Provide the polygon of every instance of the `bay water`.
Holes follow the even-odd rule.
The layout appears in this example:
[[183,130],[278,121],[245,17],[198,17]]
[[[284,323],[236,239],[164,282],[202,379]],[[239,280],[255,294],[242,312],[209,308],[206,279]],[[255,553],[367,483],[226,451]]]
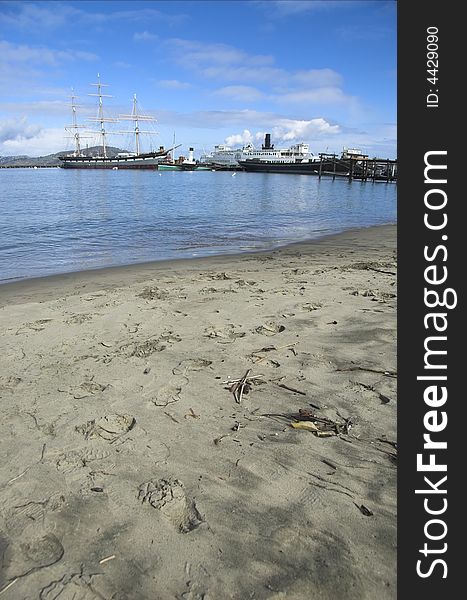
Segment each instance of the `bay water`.
[[105,267],[159,260],[272,249],[293,242],[315,239],[349,229],[396,222],[396,184],[350,181],[344,179],[303,175],[235,172],[171,172],[116,170],[70,170],[52,169],[0,169],[0,282]]

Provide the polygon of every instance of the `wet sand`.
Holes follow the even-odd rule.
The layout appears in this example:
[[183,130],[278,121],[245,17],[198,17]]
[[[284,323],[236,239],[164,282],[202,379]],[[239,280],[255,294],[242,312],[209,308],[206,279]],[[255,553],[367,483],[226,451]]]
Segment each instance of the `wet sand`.
[[[380,600],[396,598],[396,226],[381,226],[346,233],[265,253],[163,262],[38,279],[0,286],[1,367],[0,392],[2,407],[0,485],[1,599],[79,600],[258,599]],[[250,370],[240,404],[226,382],[242,378]],[[296,429],[300,409],[303,417],[313,413],[316,430]]]

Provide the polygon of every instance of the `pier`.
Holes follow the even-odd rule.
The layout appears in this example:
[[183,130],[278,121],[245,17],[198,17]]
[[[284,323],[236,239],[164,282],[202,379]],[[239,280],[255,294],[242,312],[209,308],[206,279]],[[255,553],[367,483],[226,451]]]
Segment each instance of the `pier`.
[[348,180],[397,182],[397,160],[392,159],[370,158],[365,156],[345,158],[339,157],[335,154],[319,153],[320,159],[318,170],[318,176],[321,177],[322,175],[348,178]]

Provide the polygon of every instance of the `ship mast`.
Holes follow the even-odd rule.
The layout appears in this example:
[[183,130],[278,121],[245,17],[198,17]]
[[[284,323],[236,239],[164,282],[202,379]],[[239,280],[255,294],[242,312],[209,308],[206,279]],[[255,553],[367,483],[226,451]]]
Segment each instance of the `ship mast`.
[[[152,133],[149,131],[143,131],[139,129],[139,121],[155,121],[154,117],[147,115],[142,115],[138,114],[137,100],[137,96],[135,93],[133,96],[133,107],[131,115],[119,115],[119,120],[126,120],[133,121],[134,125],[134,129],[133,131],[135,138],[135,145],[136,155],[140,155],[140,141],[139,137],[141,133]],[[118,132],[121,133],[130,133],[128,132]]]
[[115,122],[115,119],[107,118],[104,117],[103,106],[103,97],[110,98],[113,96],[106,94],[102,93],[102,87],[108,87],[108,84],[101,84],[99,72],[97,75],[97,83],[89,84],[97,87],[97,93],[91,93],[87,95],[97,97],[99,98],[98,117],[89,120],[97,122],[100,124],[100,134],[102,142],[103,156],[105,158],[107,158],[106,132],[104,123],[109,122]]
[[72,87],[70,96],[71,100],[72,118],[72,123],[70,126],[66,126],[65,130],[72,134],[71,136],[74,140],[75,146],[74,156],[81,156],[80,136],[79,129],[84,128],[86,126],[77,124],[77,118],[76,111],[77,105],[75,104],[75,100],[78,97],[74,94],[74,90]]

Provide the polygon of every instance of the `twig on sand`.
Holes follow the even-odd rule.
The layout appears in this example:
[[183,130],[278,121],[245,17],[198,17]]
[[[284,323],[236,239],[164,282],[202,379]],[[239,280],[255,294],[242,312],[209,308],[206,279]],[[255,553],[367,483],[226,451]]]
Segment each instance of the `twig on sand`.
[[164,410],[164,414],[169,417],[172,421],[178,424],[180,423],[174,416],[169,413],[165,411]]
[[248,384],[247,383],[248,377],[251,371],[249,368],[243,378],[232,386],[231,390],[234,396],[235,401],[240,404],[242,400],[243,395],[245,388]]
[[0,595],[7,591],[10,587],[14,585],[19,578],[20,577],[17,577],[9,583],[3,588],[0,591]]
[[[243,378],[239,378],[241,379],[227,380],[222,382],[223,385],[229,385],[231,386],[232,384],[239,383],[243,380]],[[257,375],[255,376],[248,376],[248,380],[252,380],[261,379],[265,376],[261,375]]]
[[370,270],[385,274],[392,275],[397,275],[397,273],[392,271],[388,271],[371,267],[367,267],[367,270]]
[[276,383],[277,386],[282,388],[293,392],[301,395],[306,396],[306,393],[302,391],[287,385],[282,383]]
[[20,478],[30,469],[32,465],[31,465],[28,467],[21,473],[17,476],[11,479],[7,482],[7,486],[8,485],[13,482]]
[[116,556],[115,555],[111,555],[99,561],[99,564],[103,564],[108,561],[115,559]]
[[397,378],[397,371],[383,370],[373,369],[368,367],[354,366],[348,366],[350,367],[337,368],[336,370],[337,372],[358,371],[363,371],[375,373],[384,375],[388,377]]
[[[300,342],[296,342],[292,343],[277,347],[274,346],[266,347],[252,353],[253,356],[257,356],[260,352],[264,352],[277,351],[286,348],[290,348],[295,346]],[[258,363],[260,362],[266,358],[265,356],[258,356],[256,361],[255,359],[254,363]]]

